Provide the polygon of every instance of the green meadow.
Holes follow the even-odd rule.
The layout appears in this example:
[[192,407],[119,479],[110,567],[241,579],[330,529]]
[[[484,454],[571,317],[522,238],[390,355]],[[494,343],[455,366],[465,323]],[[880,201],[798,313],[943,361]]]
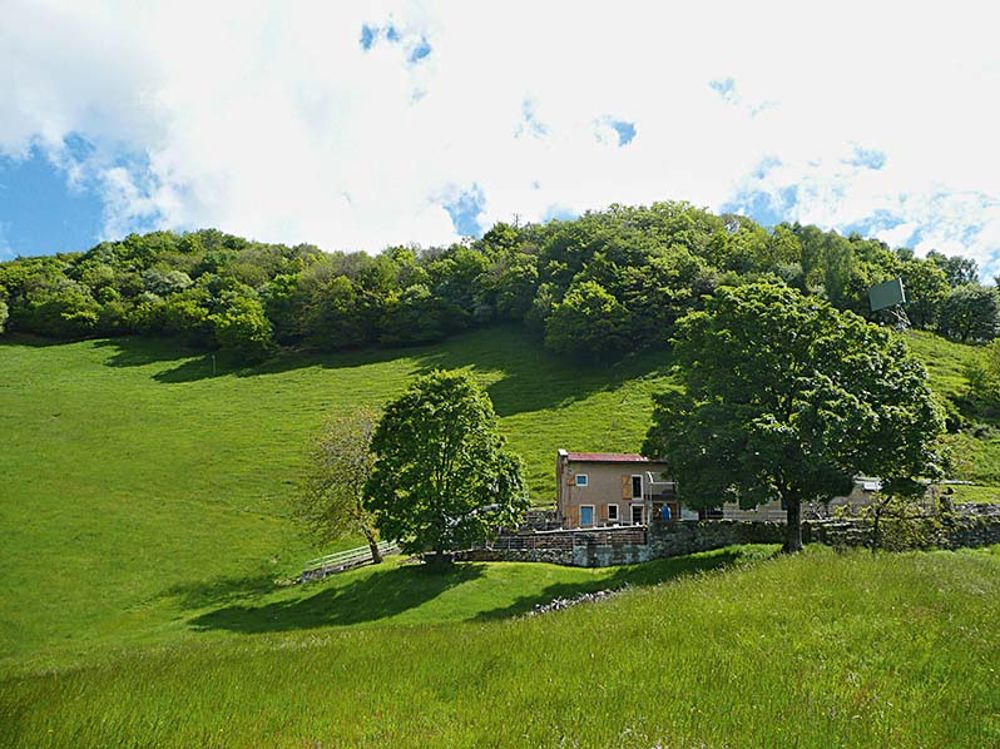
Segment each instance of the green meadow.
[[[518,328],[493,328],[464,335],[434,347],[318,356],[290,355],[238,371],[169,342],[141,339],[98,340],[58,345],[26,339],[0,344],[0,746],[657,746],[987,746],[1000,744],[1000,556],[995,550],[886,556],[815,549],[796,559],[776,558],[772,547],[742,547],[628,568],[585,570],[522,564],[465,564],[440,577],[398,558],[302,587],[282,585],[310,558],[328,551],[303,537],[290,514],[306,452],[326,417],[363,404],[378,405],[401,391],[413,376],[436,367],[468,367],[488,389],[512,447],[522,455],[534,504],[552,504],[555,449],[638,450],[648,422],[651,393],[670,384],[670,354],[648,353],[611,366],[577,364],[552,356]],[[963,453],[961,499],[998,501],[1000,440],[990,431],[952,437]],[[921,334],[909,337],[943,399],[960,402],[964,385],[961,362],[973,349]],[[629,590],[610,600],[534,617],[522,615],[553,598],[624,586]]]
[[[592,572],[527,565],[463,565],[443,579],[408,567],[359,570],[289,601],[254,606],[229,605],[193,625],[239,632],[242,637],[183,641],[109,655],[72,668],[40,670],[7,678],[0,701],[0,743],[6,746],[321,747],[347,746],[810,747],[986,747],[1000,744],[1000,556],[983,551],[882,556],[813,549],[796,558],[766,558],[770,549],[742,549],[653,563],[636,571],[635,586],[613,599],[534,617],[510,617],[531,602],[516,593],[528,582],[537,595],[575,591]],[[373,588],[350,600],[357,608],[337,607],[338,598],[370,582]],[[603,572],[609,583],[629,581],[630,571]],[[367,617],[384,618],[385,626],[361,626]],[[551,576],[552,583],[538,590],[535,576]]]
[[0,474],[3,478],[0,520],[6,540],[0,547],[0,664],[85,651],[92,647],[154,641],[189,629],[175,601],[193,587],[258,590],[255,584],[296,574],[303,561],[332,549],[315,549],[289,516],[305,454],[326,417],[363,404],[379,405],[400,392],[412,377],[434,367],[470,367],[488,388],[511,444],[523,457],[533,502],[543,505],[552,503],[556,448],[637,450],[651,411],[650,392],[666,383],[667,356],[649,354],[612,367],[582,368],[562,362],[517,330],[500,328],[467,335],[433,348],[322,356],[288,356],[250,370],[229,371],[209,356],[193,354],[171,343],[145,339],[113,339],[58,345],[29,341],[0,345]]

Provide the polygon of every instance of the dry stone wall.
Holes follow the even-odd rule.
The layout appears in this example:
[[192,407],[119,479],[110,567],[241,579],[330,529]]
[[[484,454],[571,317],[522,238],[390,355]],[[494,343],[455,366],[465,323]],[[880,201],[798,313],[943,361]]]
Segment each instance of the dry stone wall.
[[[462,552],[458,558],[470,561],[499,561],[544,562],[568,566],[597,567],[639,563],[662,557],[679,556],[744,543],[782,543],[786,525],[776,522],[725,520],[679,521],[644,527],[628,527],[585,530],[563,530],[502,536],[489,546]],[[1000,544],[1000,505],[969,505],[957,505],[953,512],[943,517],[937,545],[943,548],[975,547]],[[803,524],[803,541],[838,547],[860,547],[870,544],[871,535],[869,522],[858,518],[807,520]]]

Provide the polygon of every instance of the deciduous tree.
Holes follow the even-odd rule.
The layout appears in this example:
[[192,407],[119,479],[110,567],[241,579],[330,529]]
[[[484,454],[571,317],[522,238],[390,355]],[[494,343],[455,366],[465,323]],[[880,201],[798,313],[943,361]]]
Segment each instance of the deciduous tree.
[[497,526],[515,523],[527,506],[527,497],[522,480],[519,459],[506,448],[490,398],[467,373],[437,370],[414,381],[402,396],[388,404],[371,442],[376,461],[364,495],[369,506],[376,514],[377,526],[383,537],[398,539],[403,550],[413,553],[434,552],[434,561],[448,561],[448,553],[485,539]]
[[940,333],[950,338],[964,342],[980,342],[992,340],[1000,331],[1000,296],[995,288],[982,286],[974,283],[956,287],[942,304],[938,328]]
[[681,498],[690,506],[705,507],[732,501],[745,508],[780,499],[787,509],[786,551],[801,549],[801,504],[808,501],[825,500],[849,492],[854,476],[861,473],[895,479],[934,473],[937,458],[932,445],[944,426],[928,385],[926,372],[897,337],[849,312],[839,312],[826,302],[778,284],[758,283],[720,289],[703,310],[679,320],[673,348],[684,390],[670,390],[655,397],[654,420],[642,449],[648,455],[667,458],[677,479]]
[[546,322],[545,342],[548,347],[557,352],[575,355],[617,356],[624,352],[628,344],[628,310],[600,284],[594,281],[574,282],[562,301],[555,304]]
[[373,516],[366,505],[364,497],[365,486],[371,476],[374,460],[371,445],[378,416],[374,410],[361,408],[352,413],[330,419],[312,450],[307,473],[297,509],[299,515],[320,542],[329,542],[349,533],[363,535],[369,545],[374,563],[382,562]]

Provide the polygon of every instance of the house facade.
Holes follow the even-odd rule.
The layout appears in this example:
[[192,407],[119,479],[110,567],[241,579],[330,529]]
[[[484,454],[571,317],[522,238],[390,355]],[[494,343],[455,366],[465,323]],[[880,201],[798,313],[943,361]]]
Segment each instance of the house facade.
[[[829,502],[805,502],[802,506],[802,513],[804,518],[829,515],[838,507],[845,506],[856,507],[868,504],[873,494],[881,489],[881,481],[876,478],[860,476],[855,478],[851,493],[845,496],[832,498]],[[737,520],[784,522],[786,518],[786,510],[779,501],[772,501],[751,509],[742,509],[735,503],[726,503],[715,513],[708,516]]]
[[[626,525],[644,525],[653,520],[665,521],[711,519],[785,522],[786,513],[780,502],[770,502],[753,509],[740,509],[736,503],[727,503],[712,509],[692,510],[681,505],[677,498],[676,485],[667,474],[667,463],[631,453],[606,453],[572,452],[560,448],[556,460],[557,510],[562,526],[566,528],[587,528]],[[876,478],[858,477],[850,496],[833,498],[829,503],[808,503],[803,505],[803,516],[827,514],[840,505],[863,505],[868,503],[872,494],[881,488],[881,482]]]
[[605,527],[619,525],[645,525],[652,517],[666,520],[697,519],[698,515],[682,508],[676,499],[675,485],[664,473],[667,467],[664,462],[652,460],[637,454],[571,452],[561,449],[557,453],[556,471],[557,489],[557,509],[563,526],[569,528]]

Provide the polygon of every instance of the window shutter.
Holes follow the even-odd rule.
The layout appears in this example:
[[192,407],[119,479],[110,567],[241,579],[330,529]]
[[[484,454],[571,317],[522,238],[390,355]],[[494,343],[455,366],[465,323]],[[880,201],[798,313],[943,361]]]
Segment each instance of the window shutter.
[[627,500],[632,498],[631,475],[626,475],[621,477],[622,494],[622,498]]

